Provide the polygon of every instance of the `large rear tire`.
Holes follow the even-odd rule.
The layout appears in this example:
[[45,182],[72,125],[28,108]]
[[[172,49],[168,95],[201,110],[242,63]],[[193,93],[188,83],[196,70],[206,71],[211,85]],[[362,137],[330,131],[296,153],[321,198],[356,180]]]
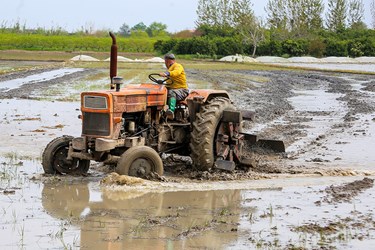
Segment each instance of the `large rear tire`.
[[235,109],[233,105],[229,99],[224,97],[216,97],[211,100],[207,103],[201,107],[200,112],[196,115],[196,119],[193,123],[193,130],[191,134],[190,148],[191,150],[191,156],[193,163],[193,167],[199,170],[206,171],[213,167],[216,159],[217,148],[216,147],[216,138],[218,130],[220,126],[220,122],[223,115],[223,110],[233,110]]
[[42,158],[42,165],[45,173],[48,174],[84,174],[88,172],[90,164],[90,160],[83,160],[77,159],[67,160],[68,151],[69,149],[69,145],[73,138],[72,136],[68,136],[64,135],[65,136],[58,137],[51,141],[46,147],[43,153]]
[[154,172],[161,176],[163,175],[163,163],[160,157],[156,151],[150,147],[146,146],[136,146],[130,148],[123,153],[118,163],[117,162],[116,172],[121,175],[126,175],[138,177],[142,178],[148,175],[152,172]]

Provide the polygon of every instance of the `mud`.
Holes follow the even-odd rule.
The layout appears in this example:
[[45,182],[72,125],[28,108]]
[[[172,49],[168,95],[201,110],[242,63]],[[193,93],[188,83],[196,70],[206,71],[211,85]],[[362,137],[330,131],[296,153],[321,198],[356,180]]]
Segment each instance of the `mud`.
[[322,201],[317,201],[316,204],[320,204],[323,202],[330,204],[334,204],[342,202],[349,202],[357,196],[364,191],[373,187],[374,181],[373,179],[367,178],[362,179],[364,180],[360,180],[345,184],[346,185],[336,186],[332,185],[326,188],[324,191],[327,195],[323,197]]
[[[0,75],[0,123],[2,131],[0,140],[8,143],[0,145],[0,180],[1,248],[80,248],[101,249],[110,247],[131,248],[142,245],[146,249],[189,249],[194,248],[233,249],[265,248],[270,249],[369,248],[375,240],[373,210],[375,203],[373,182],[375,155],[371,152],[374,147],[375,123],[374,75],[364,75],[300,71],[192,70],[186,67],[190,88],[210,88],[227,90],[239,109],[250,109],[256,111],[256,121],[244,123],[245,132],[258,134],[260,138],[283,140],[286,144],[286,154],[270,154],[262,150],[248,151],[245,156],[250,159],[247,165],[240,166],[232,173],[213,169],[205,172],[192,170],[191,159],[167,154],[164,159],[165,176],[149,176],[147,181],[114,175],[112,167],[92,163],[87,177],[45,176],[40,164],[40,156],[46,144],[55,137],[65,134],[78,136],[81,130],[79,118],[79,92],[90,87],[81,82],[106,83],[108,77],[93,80],[89,77],[106,69],[87,69],[50,79],[27,83],[10,90],[2,90],[1,83],[59,69],[55,66]],[[134,74],[127,83],[147,81],[147,73],[158,72],[160,65],[145,66],[146,75]]]
[[[329,73],[281,71],[259,71],[233,70],[229,71],[201,70],[187,70],[189,85],[191,89],[205,87],[228,90],[238,109],[253,110],[257,113],[255,122],[245,122],[244,127],[246,132],[255,133],[260,138],[284,140],[287,148],[287,153],[283,155],[274,155],[252,152],[247,153],[247,158],[251,159],[250,165],[231,174],[218,171],[206,172],[196,172],[190,168],[189,160],[184,162],[174,161],[170,164],[170,158],[165,163],[168,172],[191,179],[204,180],[223,180],[268,178],[265,174],[313,174],[328,175],[342,171],[342,175],[347,175],[347,170],[342,168],[351,168],[353,162],[349,162],[345,159],[356,154],[343,154],[342,148],[350,148],[351,143],[338,137],[346,133],[351,134],[346,137],[349,141],[364,137],[372,141],[374,129],[375,109],[374,92],[369,89],[373,84],[375,76],[371,75],[364,75]],[[17,88],[0,91],[0,99],[11,98],[31,99],[40,100],[42,94],[51,89],[64,87],[65,93],[55,92],[49,93],[51,99],[70,100],[72,97],[65,97],[77,83],[94,74],[101,71],[97,69],[87,69],[49,79],[26,83]],[[33,74],[42,74],[43,68],[29,71],[3,75],[0,79],[0,86],[5,84],[10,79],[24,78]],[[48,133],[51,128],[63,128],[64,123],[45,125],[29,130],[35,133]],[[373,157],[361,163],[355,162],[355,170],[371,170]],[[17,114],[13,114],[11,120],[20,123],[22,119],[30,118]],[[369,147],[361,147],[362,155],[372,155]],[[4,119],[8,119],[12,110],[7,110]],[[51,72],[57,68],[45,68],[43,72]],[[37,118],[42,114],[36,114]]]

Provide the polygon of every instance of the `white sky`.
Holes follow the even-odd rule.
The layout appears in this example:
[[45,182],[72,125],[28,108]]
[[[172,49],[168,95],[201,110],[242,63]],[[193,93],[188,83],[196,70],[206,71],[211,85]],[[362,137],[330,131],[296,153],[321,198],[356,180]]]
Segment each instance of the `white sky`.
[[[167,25],[167,30],[173,32],[195,28],[196,12],[198,0],[107,0],[103,1],[95,0],[0,0],[0,26],[4,24],[8,26],[12,25],[17,21],[29,28],[43,27],[47,29],[61,27],[68,31],[76,31],[82,28],[109,29],[116,32],[123,23],[127,24],[131,27],[140,22],[143,22],[148,25],[155,21],[160,22]],[[252,0],[255,12],[257,16],[265,16],[264,7],[267,1],[265,0]],[[369,25],[371,21],[369,8],[371,0],[364,0],[365,8],[366,12],[365,17],[365,22]]]

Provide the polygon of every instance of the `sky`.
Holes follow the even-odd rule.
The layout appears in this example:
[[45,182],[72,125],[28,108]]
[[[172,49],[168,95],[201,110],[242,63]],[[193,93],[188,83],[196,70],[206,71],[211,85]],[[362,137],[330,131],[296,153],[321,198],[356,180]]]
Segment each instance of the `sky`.
[[[196,12],[198,0],[104,0],[4,0],[0,0],[1,5],[0,10],[0,26],[11,26],[19,21],[21,25],[25,24],[27,28],[35,28],[40,27],[48,29],[61,27],[65,30],[72,32],[89,28],[96,30],[105,29],[117,32],[121,25],[125,23],[131,27],[141,22],[149,25],[153,22],[159,22],[167,25],[168,32],[175,32],[187,29],[194,29],[197,18]],[[266,17],[264,7],[266,4],[267,0],[253,0],[255,15]],[[371,21],[369,8],[371,0],[363,0],[365,7],[365,22],[369,25]]]

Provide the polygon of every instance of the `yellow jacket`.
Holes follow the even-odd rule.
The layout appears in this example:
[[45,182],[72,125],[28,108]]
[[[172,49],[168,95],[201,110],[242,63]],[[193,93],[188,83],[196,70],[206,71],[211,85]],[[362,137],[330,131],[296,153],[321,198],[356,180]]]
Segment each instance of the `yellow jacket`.
[[166,87],[169,89],[181,89],[179,88],[187,89],[188,87],[186,81],[186,77],[184,69],[182,65],[178,63],[175,62],[168,68],[169,76],[173,81],[174,82]]

